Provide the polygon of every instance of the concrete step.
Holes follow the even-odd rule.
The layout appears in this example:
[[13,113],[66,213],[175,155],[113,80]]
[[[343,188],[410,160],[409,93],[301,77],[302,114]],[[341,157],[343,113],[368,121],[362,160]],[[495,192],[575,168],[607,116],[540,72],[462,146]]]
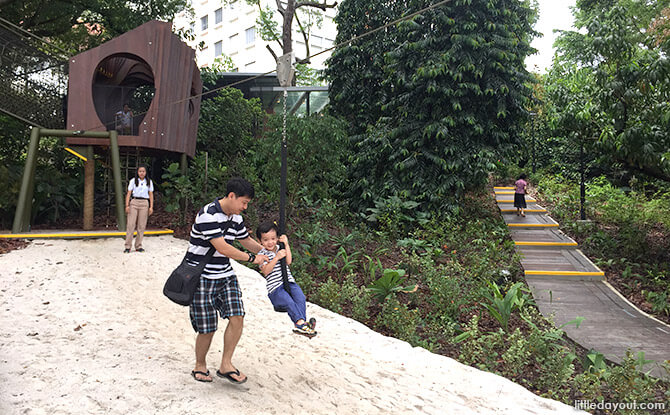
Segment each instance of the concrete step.
[[516,188],[513,186],[495,186],[494,189],[494,191],[500,191],[513,190]]
[[531,276],[534,278],[546,277],[545,278],[565,280],[604,280],[604,272],[594,264],[578,249],[549,249],[531,248],[520,246],[517,249],[521,256],[521,261],[526,276]]
[[[496,198],[496,202],[500,204],[500,203],[507,204],[513,204],[514,202],[514,195],[497,195]],[[538,201],[534,199],[527,196],[525,200],[527,204],[530,203],[535,203]]]
[[[527,209],[523,209],[525,214],[534,214],[547,213],[547,210],[543,207],[534,203],[530,204],[527,204]],[[508,204],[497,204],[502,214],[511,213],[517,214],[517,209],[513,207]]]
[[542,214],[529,215],[525,217],[519,216],[515,214],[503,214],[503,218],[504,220],[510,228],[558,228],[559,224],[550,217],[546,215]]
[[575,241],[556,228],[534,228],[530,229],[520,228],[510,228],[510,233],[512,238],[515,242],[515,246],[531,249],[553,248],[554,249],[574,249],[579,245]]

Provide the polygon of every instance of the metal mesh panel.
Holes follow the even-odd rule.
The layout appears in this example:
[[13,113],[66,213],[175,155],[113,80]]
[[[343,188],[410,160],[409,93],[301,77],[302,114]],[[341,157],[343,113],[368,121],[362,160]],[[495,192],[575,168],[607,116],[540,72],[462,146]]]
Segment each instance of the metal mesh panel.
[[57,49],[44,41],[23,32],[19,28],[0,18],[0,110],[10,115],[36,126],[47,128],[63,128],[65,123],[65,100],[67,89],[67,69],[68,59]]

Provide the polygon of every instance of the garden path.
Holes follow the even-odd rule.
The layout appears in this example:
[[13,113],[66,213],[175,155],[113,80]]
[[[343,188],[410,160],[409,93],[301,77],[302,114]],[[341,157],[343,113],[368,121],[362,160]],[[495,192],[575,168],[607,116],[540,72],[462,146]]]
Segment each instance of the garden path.
[[509,228],[524,270],[526,280],[543,315],[552,316],[557,327],[580,317],[585,318],[578,328],[572,324],[563,328],[569,337],[587,349],[595,349],[613,362],[620,363],[629,349],[636,355],[642,350],[645,354],[645,359],[655,361],[644,366],[644,371],[656,377],[670,378],[670,374],[661,367],[661,362],[670,360],[670,326],[641,311],[627,300],[606,281],[605,274],[578,249],[578,244],[559,230],[559,226],[535,200],[529,199],[525,217],[517,216],[513,207],[513,187],[495,187],[494,192],[497,204]]

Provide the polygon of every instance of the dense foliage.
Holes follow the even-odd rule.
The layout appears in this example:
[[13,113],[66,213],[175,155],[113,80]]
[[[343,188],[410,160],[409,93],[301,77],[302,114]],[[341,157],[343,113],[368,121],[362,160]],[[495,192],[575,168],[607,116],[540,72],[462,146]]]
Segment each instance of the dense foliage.
[[[372,74],[370,87],[384,77],[381,91],[372,96],[380,100],[371,104],[371,111],[381,110],[381,117],[372,121],[365,113],[353,118],[358,123],[354,132],[358,134],[372,122],[376,127],[366,134],[352,137],[352,148],[349,191],[348,195],[354,208],[361,210],[371,207],[375,201],[395,196],[417,202],[427,211],[436,212],[453,209],[466,190],[482,185],[500,154],[510,150],[512,145],[518,142],[518,124],[525,116],[525,105],[530,93],[530,78],[524,67],[524,58],[532,52],[530,44],[534,14],[526,1],[452,1],[399,24],[386,53],[376,47],[366,51],[366,44],[345,46],[335,56],[340,67],[330,67],[329,76],[336,88],[332,92],[338,111],[345,112],[351,103],[366,102],[370,100],[367,87],[356,92],[345,79],[352,76],[350,70],[354,62],[384,57],[383,65],[361,64],[362,69]],[[340,22],[339,30],[354,34],[364,26],[376,10],[351,6],[352,18]],[[407,14],[431,5],[429,1],[408,1],[403,3]],[[393,15],[394,10],[389,10],[381,22]],[[355,111],[365,112],[368,108],[359,108]]]
[[56,0],[3,0],[2,5],[2,17],[38,36],[47,38],[70,52],[82,51],[98,45],[114,37],[124,33],[144,23],[154,19],[170,21],[181,11],[187,10],[187,0],[171,0],[139,1],[130,0],[120,1],[96,0],[70,1]]
[[555,161],[562,166],[561,159],[575,160],[564,156],[582,144],[589,156],[596,161],[592,175],[596,176],[602,172],[611,176],[630,177],[636,173],[670,182],[670,62],[658,35],[659,31],[649,27],[663,27],[654,23],[662,19],[662,9],[670,4],[667,0],[653,2],[629,0],[584,0],[577,2],[575,25],[579,31],[564,32],[558,40],[559,52],[552,68],[544,81],[546,89],[547,109],[541,121],[553,126],[552,136],[556,139],[542,144],[556,147]]

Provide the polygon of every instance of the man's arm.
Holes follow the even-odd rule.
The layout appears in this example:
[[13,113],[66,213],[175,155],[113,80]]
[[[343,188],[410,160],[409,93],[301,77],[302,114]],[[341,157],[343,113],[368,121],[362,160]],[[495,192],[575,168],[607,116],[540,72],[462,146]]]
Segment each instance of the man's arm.
[[[219,237],[211,240],[210,242],[218,252],[229,258],[234,259],[238,261],[248,261],[249,257],[249,254],[239,250],[230,244],[226,242],[224,237]],[[263,262],[268,261],[267,256],[263,255],[257,255],[253,262],[255,264],[259,265]],[[243,242],[252,238],[245,238],[240,241],[245,248],[249,249],[253,252],[257,252],[260,251],[260,244],[256,243],[259,248],[255,251],[246,246]]]
[[246,238],[237,240],[246,248],[246,249],[255,254],[259,252],[263,247],[256,241],[252,238],[248,236]]

